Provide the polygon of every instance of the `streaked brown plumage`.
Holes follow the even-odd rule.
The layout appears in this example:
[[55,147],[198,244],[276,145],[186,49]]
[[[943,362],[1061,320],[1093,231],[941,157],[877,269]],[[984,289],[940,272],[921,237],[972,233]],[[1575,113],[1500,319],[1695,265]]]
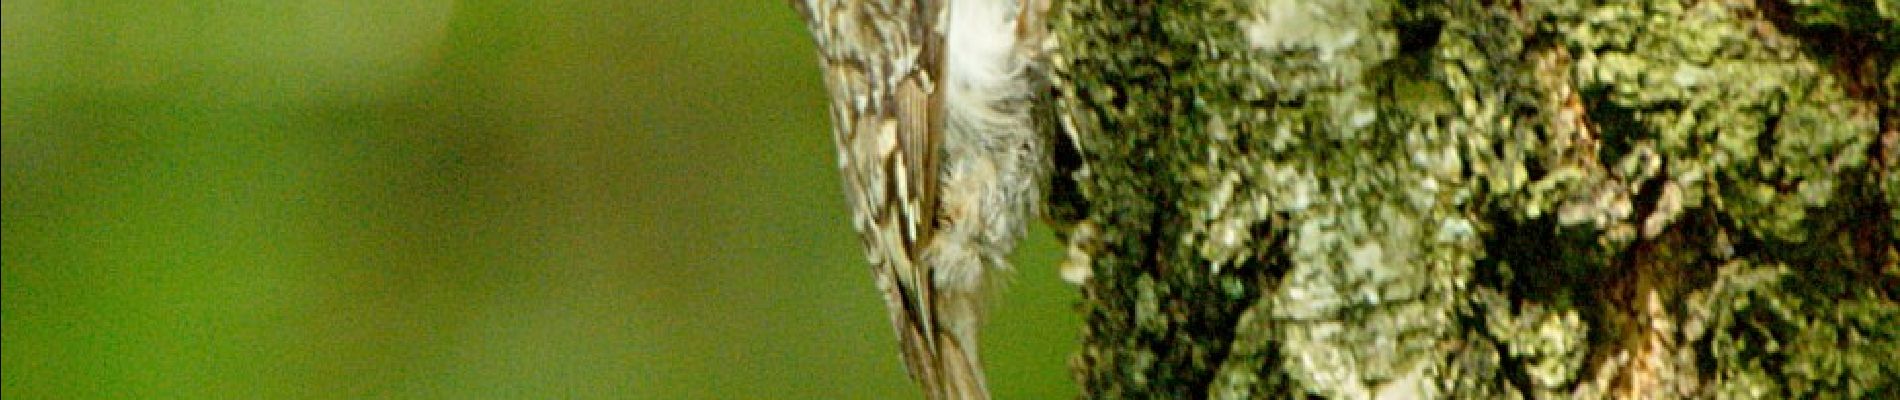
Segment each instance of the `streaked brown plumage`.
[[815,38],[830,95],[834,137],[848,201],[878,288],[882,291],[911,376],[935,399],[987,399],[976,343],[989,271],[1009,268],[1004,258],[1019,239],[1036,200],[1046,157],[1044,140],[1038,137],[1027,112],[1037,83],[1031,72],[1040,43],[1042,0],[1024,4],[1008,0],[793,0]]

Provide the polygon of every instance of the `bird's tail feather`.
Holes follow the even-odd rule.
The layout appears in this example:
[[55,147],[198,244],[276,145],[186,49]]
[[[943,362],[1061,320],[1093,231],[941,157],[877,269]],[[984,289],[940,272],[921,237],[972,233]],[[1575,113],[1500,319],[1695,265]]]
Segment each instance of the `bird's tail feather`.
[[986,400],[990,398],[974,339],[968,343],[945,334],[939,341],[940,370],[942,374],[942,398],[961,400]]

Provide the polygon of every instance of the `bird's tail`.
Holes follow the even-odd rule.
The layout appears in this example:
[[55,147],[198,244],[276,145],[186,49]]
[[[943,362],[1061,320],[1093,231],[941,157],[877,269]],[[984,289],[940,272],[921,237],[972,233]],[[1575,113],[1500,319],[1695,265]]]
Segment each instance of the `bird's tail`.
[[959,400],[988,400],[989,396],[977,349],[974,335],[963,337],[952,332],[946,332],[938,342],[939,370],[941,374],[941,398]]
[[[938,292],[928,300],[939,306],[927,308],[938,312],[925,313],[900,307],[893,307],[891,316],[899,334],[905,362],[911,376],[924,390],[926,398],[933,400],[985,400],[990,399],[977,345],[977,332],[981,319],[978,293]],[[887,300],[902,302],[902,295],[888,295]]]

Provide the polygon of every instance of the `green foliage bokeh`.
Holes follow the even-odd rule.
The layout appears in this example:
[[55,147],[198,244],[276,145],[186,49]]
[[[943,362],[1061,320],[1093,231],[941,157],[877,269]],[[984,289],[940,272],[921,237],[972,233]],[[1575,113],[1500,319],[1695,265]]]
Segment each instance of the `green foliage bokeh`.
[[[891,334],[850,230],[836,176],[815,54],[792,10],[774,1],[204,1],[101,2],[22,0],[3,3],[3,241],[4,396],[10,399],[173,398],[705,398],[910,398],[918,394],[904,379]],[[993,387],[1001,398],[1072,397],[1064,359],[1075,347],[1074,291],[1055,279],[1058,245],[1040,228],[1017,255],[1018,271],[985,336]]]

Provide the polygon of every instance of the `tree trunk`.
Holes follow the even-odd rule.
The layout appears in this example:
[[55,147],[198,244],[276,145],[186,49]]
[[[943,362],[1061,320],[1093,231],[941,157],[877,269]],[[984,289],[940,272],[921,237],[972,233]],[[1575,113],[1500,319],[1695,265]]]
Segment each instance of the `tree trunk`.
[[1054,5],[1053,99],[1047,111],[1066,139],[1049,208],[1071,246],[1070,272],[1083,283],[1087,331],[1072,367],[1088,398],[1599,398],[1870,397],[1900,393],[1900,172],[1900,71],[1900,1],[1773,0],[1616,2],[1549,0],[1514,1],[1250,0],[1177,1],[1067,0]]

